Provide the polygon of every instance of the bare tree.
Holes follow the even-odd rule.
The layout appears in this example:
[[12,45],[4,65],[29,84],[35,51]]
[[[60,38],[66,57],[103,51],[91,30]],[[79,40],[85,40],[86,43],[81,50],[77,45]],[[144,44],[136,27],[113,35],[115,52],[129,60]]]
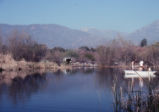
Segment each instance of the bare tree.
[[20,33],[16,31],[12,33],[11,34],[9,38],[8,43],[9,50],[13,56],[14,59],[17,60],[25,59],[27,61],[40,61],[42,58],[43,57],[45,56],[47,48],[45,45],[41,45],[31,39],[31,38],[28,34],[23,32],[24,33]]

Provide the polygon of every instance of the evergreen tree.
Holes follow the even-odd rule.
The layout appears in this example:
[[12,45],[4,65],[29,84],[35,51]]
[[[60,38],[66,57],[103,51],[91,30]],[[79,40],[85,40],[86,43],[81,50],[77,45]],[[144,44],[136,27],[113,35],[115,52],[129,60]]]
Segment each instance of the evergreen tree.
[[140,46],[142,47],[147,46],[147,39],[143,38],[145,39],[141,40]]

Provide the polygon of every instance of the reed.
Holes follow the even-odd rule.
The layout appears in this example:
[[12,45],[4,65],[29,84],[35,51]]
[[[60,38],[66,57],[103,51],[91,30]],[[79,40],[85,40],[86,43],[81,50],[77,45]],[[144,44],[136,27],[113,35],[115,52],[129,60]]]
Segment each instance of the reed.
[[114,99],[113,105],[114,109],[114,112],[159,112],[159,92],[158,90],[153,88],[152,86],[153,84],[153,80],[148,80],[148,82],[145,82],[146,87],[148,88],[146,92],[146,90],[138,89],[133,88],[133,86],[131,84],[127,86],[130,86],[130,89],[127,89],[127,91],[123,93],[123,91],[122,86],[119,85],[117,76],[114,78],[112,90],[113,91]]

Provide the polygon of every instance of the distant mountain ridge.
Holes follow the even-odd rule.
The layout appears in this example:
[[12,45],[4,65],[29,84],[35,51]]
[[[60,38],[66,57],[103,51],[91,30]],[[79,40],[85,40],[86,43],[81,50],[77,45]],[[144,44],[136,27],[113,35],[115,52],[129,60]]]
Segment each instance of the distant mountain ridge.
[[105,44],[106,42],[115,38],[119,35],[127,39],[127,40],[131,40],[137,44],[144,38],[146,38],[147,39],[149,43],[153,43],[155,41],[159,41],[159,20],[158,20],[149,25],[148,25],[129,34],[111,30],[100,30],[92,28],[88,28],[80,30],[73,29],[63,26],[55,24],[41,24],[21,25],[16,25],[0,24],[0,33],[4,39],[7,39],[8,35],[13,31],[15,30],[25,32],[29,34],[32,38],[40,43],[45,44],[49,47],[51,48],[57,46],[63,47],[66,48],[77,48],[83,46],[95,47],[102,44]]
[[124,33],[122,33],[117,31],[111,30],[100,30],[93,28],[84,28],[86,29],[82,29],[82,31],[86,32],[94,36],[99,37],[105,39],[110,39],[108,40],[116,38],[118,35],[123,35],[124,37]]
[[138,43],[144,38],[146,38],[147,39],[149,44],[153,43],[157,41],[159,41],[159,20],[157,21],[156,21],[146,26],[142,27],[142,28],[137,30],[132,33],[129,34],[127,38],[131,40],[136,43]]
[[82,46],[87,46],[94,47],[103,43],[107,40],[102,37],[100,37],[90,34],[90,33],[79,30],[71,29],[67,27],[59,25],[53,24],[47,24],[39,25],[41,24],[23,25],[14,25],[0,24],[0,32],[1,32],[3,37],[6,38],[7,38],[10,33],[15,30],[20,31],[22,31],[28,33],[32,38],[40,43],[42,43],[47,45],[50,47],[60,46],[66,48],[76,48]]

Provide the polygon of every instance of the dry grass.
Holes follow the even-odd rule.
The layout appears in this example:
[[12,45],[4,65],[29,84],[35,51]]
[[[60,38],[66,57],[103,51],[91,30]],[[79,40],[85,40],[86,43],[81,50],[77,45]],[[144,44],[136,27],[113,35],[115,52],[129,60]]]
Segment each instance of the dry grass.
[[15,61],[10,54],[5,54],[7,55],[0,54],[0,68],[6,71],[22,71],[31,70],[42,69],[46,70],[44,69],[57,69],[64,68],[66,67],[62,66],[61,67],[56,64],[57,63],[45,61],[37,62],[27,62],[24,60],[19,61]]

